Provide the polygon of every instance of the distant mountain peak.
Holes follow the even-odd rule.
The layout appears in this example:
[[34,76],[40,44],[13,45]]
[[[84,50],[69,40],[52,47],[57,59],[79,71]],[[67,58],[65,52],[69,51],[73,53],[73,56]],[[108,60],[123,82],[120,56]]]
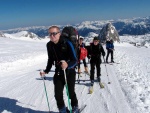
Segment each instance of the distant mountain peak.
[[22,31],[12,34],[13,36],[18,37],[26,37],[34,39],[35,38],[39,38],[37,35],[31,32],[27,31]]
[[113,39],[113,41],[118,41],[119,43],[120,39],[119,41],[119,36],[117,31],[115,27],[110,23],[108,23],[100,30],[99,37],[102,42],[106,41],[106,39]]
[[3,32],[0,32],[0,37],[6,37]]

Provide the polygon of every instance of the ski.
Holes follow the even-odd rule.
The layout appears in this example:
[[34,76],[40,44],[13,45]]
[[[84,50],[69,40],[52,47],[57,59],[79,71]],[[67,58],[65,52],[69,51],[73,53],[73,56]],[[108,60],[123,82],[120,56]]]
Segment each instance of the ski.
[[93,86],[90,86],[89,90],[89,94],[92,94],[93,92]]
[[109,65],[113,65],[113,63],[108,63]]
[[104,86],[102,82],[99,82],[100,88],[104,88]]
[[80,83],[80,79],[78,79],[77,82]]
[[84,110],[87,105],[85,103],[84,105],[80,107],[79,112],[80,113],[82,113],[83,109]]
[[[79,108],[79,112],[77,113],[82,113],[83,109],[84,110],[87,105],[85,104]],[[66,106],[67,110],[67,113],[71,113],[70,112]],[[73,110],[72,113],[74,113]]]
[[119,64],[121,63],[113,62],[109,62],[105,64],[108,64],[112,65],[115,64]]
[[102,82],[101,81],[100,77],[98,77],[97,80],[100,87],[100,88],[104,88],[104,86]]

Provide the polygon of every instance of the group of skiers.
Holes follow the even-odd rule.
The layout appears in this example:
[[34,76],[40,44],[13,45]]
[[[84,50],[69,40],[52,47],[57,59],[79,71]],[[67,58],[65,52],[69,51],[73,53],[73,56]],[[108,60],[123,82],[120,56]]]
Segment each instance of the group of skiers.
[[[75,92],[76,72],[76,67],[78,64],[78,73],[81,73],[80,65],[81,61],[80,56],[83,54],[80,54],[80,48],[85,48],[87,51],[87,58],[90,59],[90,74],[88,68],[86,61],[86,59],[82,59],[83,61],[85,72],[90,75],[91,85],[92,87],[94,83],[94,78],[95,68],[96,66],[97,74],[97,79],[100,83],[101,70],[100,66],[102,61],[101,60],[101,55],[102,55],[104,59],[105,53],[105,52],[102,45],[101,46],[100,41],[98,37],[94,37],[93,39],[93,43],[90,44],[90,46],[86,46],[83,42],[83,38],[79,38],[79,47],[77,51],[75,49],[70,41],[65,39],[61,36],[61,32],[59,27],[57,26],[52,26],[48,29],[50,40],[47,44],[47,48],[48,58],[46,69],[44,71],[40,72],[40,74],[43,78],[44,75],[49,73],[52,67],[52,65],[55,65],[55,73],[53,78],[54,88],[55,97],[57,104],[58,109],[60,113],[80,113],[79,109],[77,97]],[[111,62],[115,62],[113,60],[113,51],[114,49],[113,40],[107,40],[106,43],[107,55],[105,64],[106,63],[108,63],[108,57],[111,52]],[[68,91],[67,95],[68,97],[68,102],[70,105],[69,109],[66,107],[64,102],[63,95],[63,90],[66,85],[66,91]],[[79,54],[77,58],[77,53]],[[71,98],[71,103],[70,101]]]

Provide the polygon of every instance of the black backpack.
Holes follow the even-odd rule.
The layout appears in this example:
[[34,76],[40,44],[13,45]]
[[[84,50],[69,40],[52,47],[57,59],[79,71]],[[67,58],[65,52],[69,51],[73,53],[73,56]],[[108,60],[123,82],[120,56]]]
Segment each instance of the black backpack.
[[65,38],[70,41],[73,45],[76,51],[78,47],[78,33],[76,29],[74,27],[70,26],[67,26],[63,28],[61,35],[64,39]]

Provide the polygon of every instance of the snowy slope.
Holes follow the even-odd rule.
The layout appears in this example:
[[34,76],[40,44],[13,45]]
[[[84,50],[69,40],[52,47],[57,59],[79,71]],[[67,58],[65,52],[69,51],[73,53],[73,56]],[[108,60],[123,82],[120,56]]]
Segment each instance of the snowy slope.
[[[112,65],[101,63],[102,82],[104,83],[105,87],[104,89],[100,89],[99,85],[96,82],[94,85],[94,94],[88,94],[89,85],[90,85],[89,77],[84,75],[79,79],[83,80],[87,80],[84,83],[82,80],[80,84],[76,83],[76,91],[79,102],[79,106],[83,105],[86,102],[87,106],[82,113],[150,113],[150,84],[149,80],[150,76],[149,71],[150,73],[149,57],[150,53],[149,48],[138,48],[134,46],[127,43],[121,43],[119,44],[115,44],[115,59],[116,63]],[[48,109],[44,89],[44,85],[42,80],[39,75],[39,70],[44,69],[47,63],[46,41],[38,42],[40,41],[28,41],[20,40],[5,38],[0,37],[0,92],[0,112],[3,113],[47,113]],[[50,73],[46,77],[48,78],[45,81],[47,89],[50,106],[52,113],[57,113],[58,111],[55,100],[54,95],[54,88],[52,79],[54,72],[54,66]],[[64,98],[67,107],[67,99],[66,94],[64,89]],[[107,84],[109,80],[112,84]],[[106,67],[108,72],[108,77],[106,71]]]

